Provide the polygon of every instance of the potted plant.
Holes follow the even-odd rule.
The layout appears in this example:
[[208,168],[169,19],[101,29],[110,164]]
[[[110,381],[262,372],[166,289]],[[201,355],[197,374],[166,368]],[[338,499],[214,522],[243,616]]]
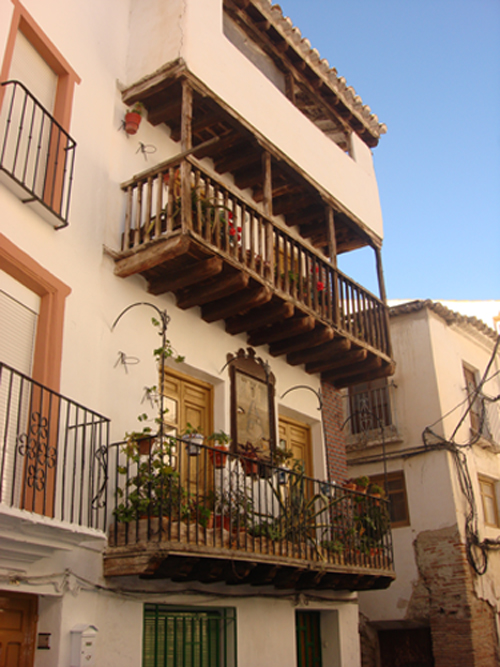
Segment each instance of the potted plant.
[[186,444],[186,450],[189,456],[198,456],[201,452],[201,445],[203,445],[204,437],[199,426],[196,428],[194,427],[188,422],[181,438]]
[[277,472],[278,483],[282,485],[286,484],[288,480],[290,468],[286,463],[292,459],[293,459],[293,451],[290,449],[288,449],[284,446],[277,446],[274,450],[272,455],[274,464],[280,468]]
[[140,124],[144,110],[144,106],[141,102],[137,102],[126,112],[124,121],[126,133],[132,135],[136,134]]
[[366,476],[362,476],[355,479],[356,488],[356,492],[366,494],[368,486],[369,486],[370,482],[369,478]]
[[225,466],[228,455],[229,447],[231,441],[230,436],[221,430],[213,433],[207,439],[213,443],[212,447],[209,451],[209,456],[210,460],[216,468],[222,468]]
[[248,476],[257,474],[259,470],[259,449],[249,441],[245,444],[239,446],[239,452],[243,455],[240,462],[246,475]]

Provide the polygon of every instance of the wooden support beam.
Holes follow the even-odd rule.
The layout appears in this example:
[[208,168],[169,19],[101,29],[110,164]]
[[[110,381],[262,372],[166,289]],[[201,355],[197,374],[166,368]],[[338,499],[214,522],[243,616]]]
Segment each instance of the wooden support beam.
[[[198,159],[201,159],[205,157],[212,157],[215,159],[216,156],[223,153],[230,148],[236,148],[245,144],[246,140],[242,139],[236,132],[231,131],[217,138],[218,144],[212,148],[207,147],[202,149],[203,146],[209,142],[204,142],[197,147],[195,154]],[[207,141],[214,141],[213,139]]]
[[351,346],[350,340],[344,338],[336,337],[333,341],[313,348],[309,350],[304,350],[292,353],[287,356],[288,363],[293,366],[305,363],[317,361],[324,359],[331,359],[343,354],[350,350]]
[[[313,205],[306,208],[292,208],[290,213],[287,216],[287,223],[291,226],[298,225],[305,228],[311,224],[316,224],[323,221],[324,225],[324,213],[319,206]],[[310,205],[311,201],[312,200],[308,199],[303,202]]]
[[274,586],[278,589],[293,589],[303,574],[307,572],[307,569],[295,568],[283,567],[278,571],[274,580]]
[[237,187],[243,190],[249,187],[252,187],[258,184],[262,184],[262,172],[260,162],[257,166],[253,165],[248,169],[240,169],[234,173],[234,177],[235,183]]
[[263,205],[265,214],[270,217],[273,215],[273,197],[272,180],[271,157],[270,153],[268,151],[264,151],[262,155],[263,183]]
[[382,366],[382,358],[371,355],[364,363],[348,365],[334,371],[323,373],[324,379],[334,383],[338,380],[360,374],[363,374],[369,371],[380,369]]
[[179,293],[177,299],[178,308],[185,309],[195,306],[200,306],[225,297],[246,288],[249,281],[249,275],[243,272],[239,272],[232,274],[226,274],[223,272],[218,276],[202,286],[197,286],[186,290]]
[[206,280],[220,273],[223,268],[223,260],[215,256],[202,261],[196,264],[188,266],[172,275],[168,274],[150,282],[148,289],[149,293],[156,295],[162,294],[169,291],[174,291],[188,287]]
[[115,265],[114,274],[120,277],[125,277],[146,271],[180,256],[184,254],[188,251],[190,244],[189,238],[185,236],[176,236],[150,246],[141,246],[141,249],[126,257],[117,261]]
[[181,100],[178,98],[169,101],[161,105],[156,106],[149,112],[147,119],[154,127],[163,122],[167,124],[174,119],[179,119],[181,110]]
[[[182,98],[181,121],[181,151],[189,151],[192,147],[192,124],[193,102],[193,92],[190,84],[186,79],[182,83]],[[191,165],[186,160],[182,160],[180,169],[181,185],[181,221],[183,230],[191,229],[192,225],[191,181],[190,175],[191,171]]]
[[260,161],[261,156],[259,147],[254,145],[250,147],[248,143],[240,144],[238,149],[228,154],[218,154],[222,156],[218,159],[214,158],[214,168],[218,173],[233,172],[244,168],[248,168]]
[[361,363],[367,359],[368,353],[367,349],[355,349],[336,358],[325,359],[320,361],[311,362],[306,364],[306,371],[309,373],[322,373],[330,370],[339,369],[345,366]]
[[272,290],[266,286],[254,285],[255,286],[240,291],[235,295],[215,301],[207,305],[202,307],[202,317],[206,322],[211,322],[236,316],[241,313],[269,302],[273,295]]
[[334,211],[332,207],[327,205],[326,208],[327,230],[328,244],[328,249],[330,261],[332,265],[336,268],[337,266],[337,252],[336,235],[335,228]]
[[249,345],[256,346],[266,344],[281,340],[312,330],[315,324],[315,319],[311,316],[306,316],[287,320],[270,327],[256,331],[249,336]]
[[246,314],[226,320],[226,332],[233,335],[258,329],[292,317],[295,311],[293,304],[287,302],[277,303],[273,302],[257,309],[255,308]]
[[337,380],[333,380],[333,383],[336,388],[342,388],[347,387],[381,378],[389,377],[395,373],[395,363],[391,361],[391,363],[384,365],[380,368],[372,371],[367,371],[359,374],[344,378],[340,378]]
[[310,332],[281,341],[270,345],[269,350],[271,355],[278,356],[320,345],[332,340],[334,336],[334,332],[333,328],[319,324]]

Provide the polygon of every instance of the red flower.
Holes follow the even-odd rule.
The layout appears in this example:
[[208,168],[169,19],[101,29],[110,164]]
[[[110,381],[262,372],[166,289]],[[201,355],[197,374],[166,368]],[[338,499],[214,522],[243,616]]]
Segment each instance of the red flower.
[[242,230],[242,228],[240,226],[238,228],[237,226],[237,230],[240,234]]
[[231,220],[233,219],[233,214],[234,213],[230,212],[228,214],[228,219]]
[[234,236],[236,235],[236,231],[234,227],[232,225],[229,230],[229,234],[230,236]]
[[318,281],[317,284],[317,291],[320,292],[324,290],[325,286],[323,282],[322,281]]

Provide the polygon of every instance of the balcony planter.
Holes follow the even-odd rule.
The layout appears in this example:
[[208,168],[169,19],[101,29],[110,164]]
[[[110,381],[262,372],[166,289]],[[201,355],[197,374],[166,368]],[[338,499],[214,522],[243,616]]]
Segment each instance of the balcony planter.
[[221,430],[221,431],[212,433],[207,440],[211,441],[213,449],[209,449],[209,458],[215,468],[222,469],[226,464],[228,455],[229,447],[231,441],[230,436]]
[[125,128],[126,133],[130,135],[135,135],[137,132],[140,125],[142,119],[142,115],[144,108],[142,104],[138,102],[125,114],[125,118],[124,122]]

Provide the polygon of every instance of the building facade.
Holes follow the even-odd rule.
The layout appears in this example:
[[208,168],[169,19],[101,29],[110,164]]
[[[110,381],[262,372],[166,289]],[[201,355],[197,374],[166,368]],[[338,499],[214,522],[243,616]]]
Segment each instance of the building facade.
[[[347,466],[341,446],[341,389],[354,383],[388,376],[394,371],[381,263],[382,221],[371,152],[386,129],[276,6],[262,0],[114,0],[106,3],[0,0],[1,89],[0,94],[0,305],[2,314],[0,397],[0,627],[2,650],[9,665],[227,665],[360,665],[357,591],[388,586],[394,578],[390,533],[386,521],[365,531],[371,516],[385,511],[374,498],[359,500],[341,485]],[[338,270],[337,255],[366,246],[372,247],[381,291],[376,297]]]
[[[438,302],[418,301],[396,304],[390,311],[391,333],[398,370],[385,386],[351,388],[348,409],[359,415],[349,422],[348,465],[350,475],[366,475],[387,488],[391,504],[396,581],[385,593],[370,592],[360,595],[363,632],[363,665],[399,666],[405,664],[482,666],[499,664],[500,521],[498,512],[500,423],[499,338],[493,327],[500,311],[500,302],[452,302],[455,311]],[[488,324],[471,314],[482,313]]]

